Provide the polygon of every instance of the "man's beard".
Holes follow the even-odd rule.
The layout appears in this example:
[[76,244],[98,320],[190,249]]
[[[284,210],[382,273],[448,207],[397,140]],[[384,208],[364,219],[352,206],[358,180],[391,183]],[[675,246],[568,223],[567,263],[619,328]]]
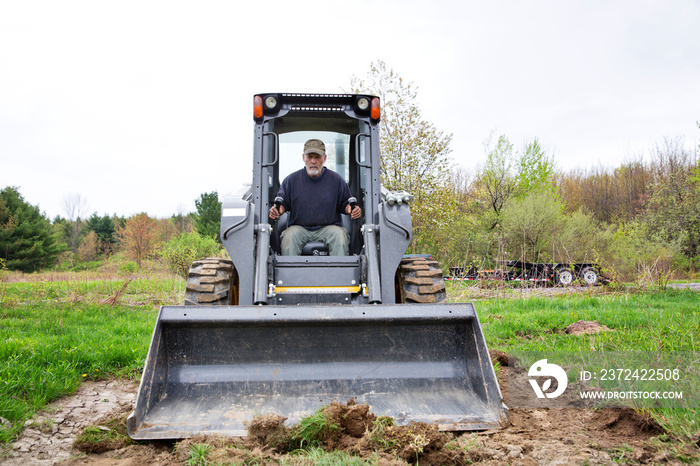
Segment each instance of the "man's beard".
[[316,177],[319,176],[322,170],[322,166],[321,168],[315,167],[307,167],[306,170],[308,175],[312,177]]

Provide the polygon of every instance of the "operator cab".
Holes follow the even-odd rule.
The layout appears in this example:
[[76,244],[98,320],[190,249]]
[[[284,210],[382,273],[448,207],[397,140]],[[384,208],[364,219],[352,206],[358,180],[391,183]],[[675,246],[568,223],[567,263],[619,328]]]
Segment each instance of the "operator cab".
[[[319,114],[312,111],[290,111],[286,115],[267,122],[263,150],[265,160],[271,161],[268,183],[268,206],[273,205],[281,183],[286,176],[304,167],[302,157],[304,143],[310,139],[321,139],[325,144],[327,157],[324,167],[341,175],[349,185],[352,196],[357,199],[364,215],[366,211],[364,201],[365,185],[359,171],[369,151],[368,127],[366,123],[339,112]],[[353,221],[349,215],[341,214],[343,226],[350,234],[349,255],[359,255],[363,246],[360,231],[363,219]],[[271,245],[273,252],[277,255],[281,254],[281,244],[280,235],[288,226],[288,213],[284,213],[272,226]],[[323,256],[328,255],[328,249],[323,242],[306,243],[301,255],[310,255]]]

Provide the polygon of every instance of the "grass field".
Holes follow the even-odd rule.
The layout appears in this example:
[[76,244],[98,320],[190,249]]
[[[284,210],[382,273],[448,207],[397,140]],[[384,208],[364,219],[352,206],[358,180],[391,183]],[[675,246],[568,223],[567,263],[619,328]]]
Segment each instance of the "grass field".
[[21,430],[25,421],[46,404],[62,396],[74,393],[82,380],[112,377],[140,377],[159,304],[177,302],[184,285],[180,279],[161,279],[130,280],[108,280],[35,281],[16,283],[0,283],[0,417],[6,419],[0,430],[0,442],[11,441]]
[[[4,420],[0,429],[0,441],[8,442],[17,436],[27,419],[49,402],[74,392],[82,380],[116,377],[139,378],[160,304],[179,304],[184,290],[184,280],[166,277],[129,281],[74,275],[71,279],[56,281],[43,280],[39,277],[27,282],[0,282],[0,415]],[[605,351],[655,351],[700,352],[700,294],[692,291],[674,291],[602,294],[596,291],[547,297],[513,295],[480,299],[475,302],[489,348],[506,352],[551,350],[584,352]],[[692,437],[700,432],[697,410],[677,410],[676,414],[667,412],[659,413],[659,418],[678,435]],[[567,335],[561,331],[576,320],[594,320],[614,330],[593,335]],[[458,284],[449,284],[450,302],[466,301],[470,290]]]
[[[658,357],[657,366],[661,361],[682,358],[677,364],[681,369],[681,381],[661,382],[655,388],[661,390],[683,390],[686,400],[672,402],[670,408],[646,409],[656,421],[668,431],[686,439],[696,437],[700,432],[700,319],[700,293],[692,291],[668,289],[663,291],[625,292],[608,293],[601,287],[580,293],[546,297],[522,297],[517,293],[510,293],[507,298],[483,299],[475,303],[489,349],[517,355],[529,353],[589,360],[600,369],[604,367],[647,367],[630,360],[648,360],[648,354]],[[611,330],[589,335],[571,335],[563,331],[578,320],[595,321]],[[450,300],[457,302],[467,301],[464,295],[475,291],[460,284],[451,284]],[[640,403],[629,403],[637,409]]]
[[[660,292],[598,294],[595,288],[592,294],[586,293],[547,297],[534,297],[502,299],[486,299],[478,301],[477,310],[490,349],[530,351],[552,350],[563,351],[685,351],[700,352],[700,294],[691,291],[671,290]],[[562,333],[565,328],[578,320],[595,321],[617,331],[577,337]],[[459,286],[451,290],[451,300],[461,303]]]

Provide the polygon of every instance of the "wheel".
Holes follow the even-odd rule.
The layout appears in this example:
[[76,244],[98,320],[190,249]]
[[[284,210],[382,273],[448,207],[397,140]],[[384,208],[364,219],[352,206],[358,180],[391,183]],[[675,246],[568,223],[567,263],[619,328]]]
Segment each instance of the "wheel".
[[555,271],[555,283],[560,286],[567,286],[572,283],[574,278],[573,274],[570,269],[561,267]]
[[210,305],[221,306],[238,304],[238,276],[231,260],[215,257],[200,260],[193,262],[188,274],[185,297],[185,305]]
[[438,262],[419,257],[417,258],[403,258],[397,271],[396,284],[396,303],[441,303],[447,301],[445,285],[442,272],[439,266]]
[[586,266],[581,272],[580,276],[586,285],[592,286],[598,284],[600,277],[600,275],[597,269],[591,266]]

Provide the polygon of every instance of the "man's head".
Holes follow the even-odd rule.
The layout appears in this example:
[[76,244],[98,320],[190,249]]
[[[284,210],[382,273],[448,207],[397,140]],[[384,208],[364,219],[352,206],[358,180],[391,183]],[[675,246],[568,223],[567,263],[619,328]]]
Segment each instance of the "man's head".
[[305,165],[306,171],[309,176],[314,178],[318,176],[322,173],[323,168],[326,158],[325,144],[320,139],[309,139],[304,146],[303,158]]

